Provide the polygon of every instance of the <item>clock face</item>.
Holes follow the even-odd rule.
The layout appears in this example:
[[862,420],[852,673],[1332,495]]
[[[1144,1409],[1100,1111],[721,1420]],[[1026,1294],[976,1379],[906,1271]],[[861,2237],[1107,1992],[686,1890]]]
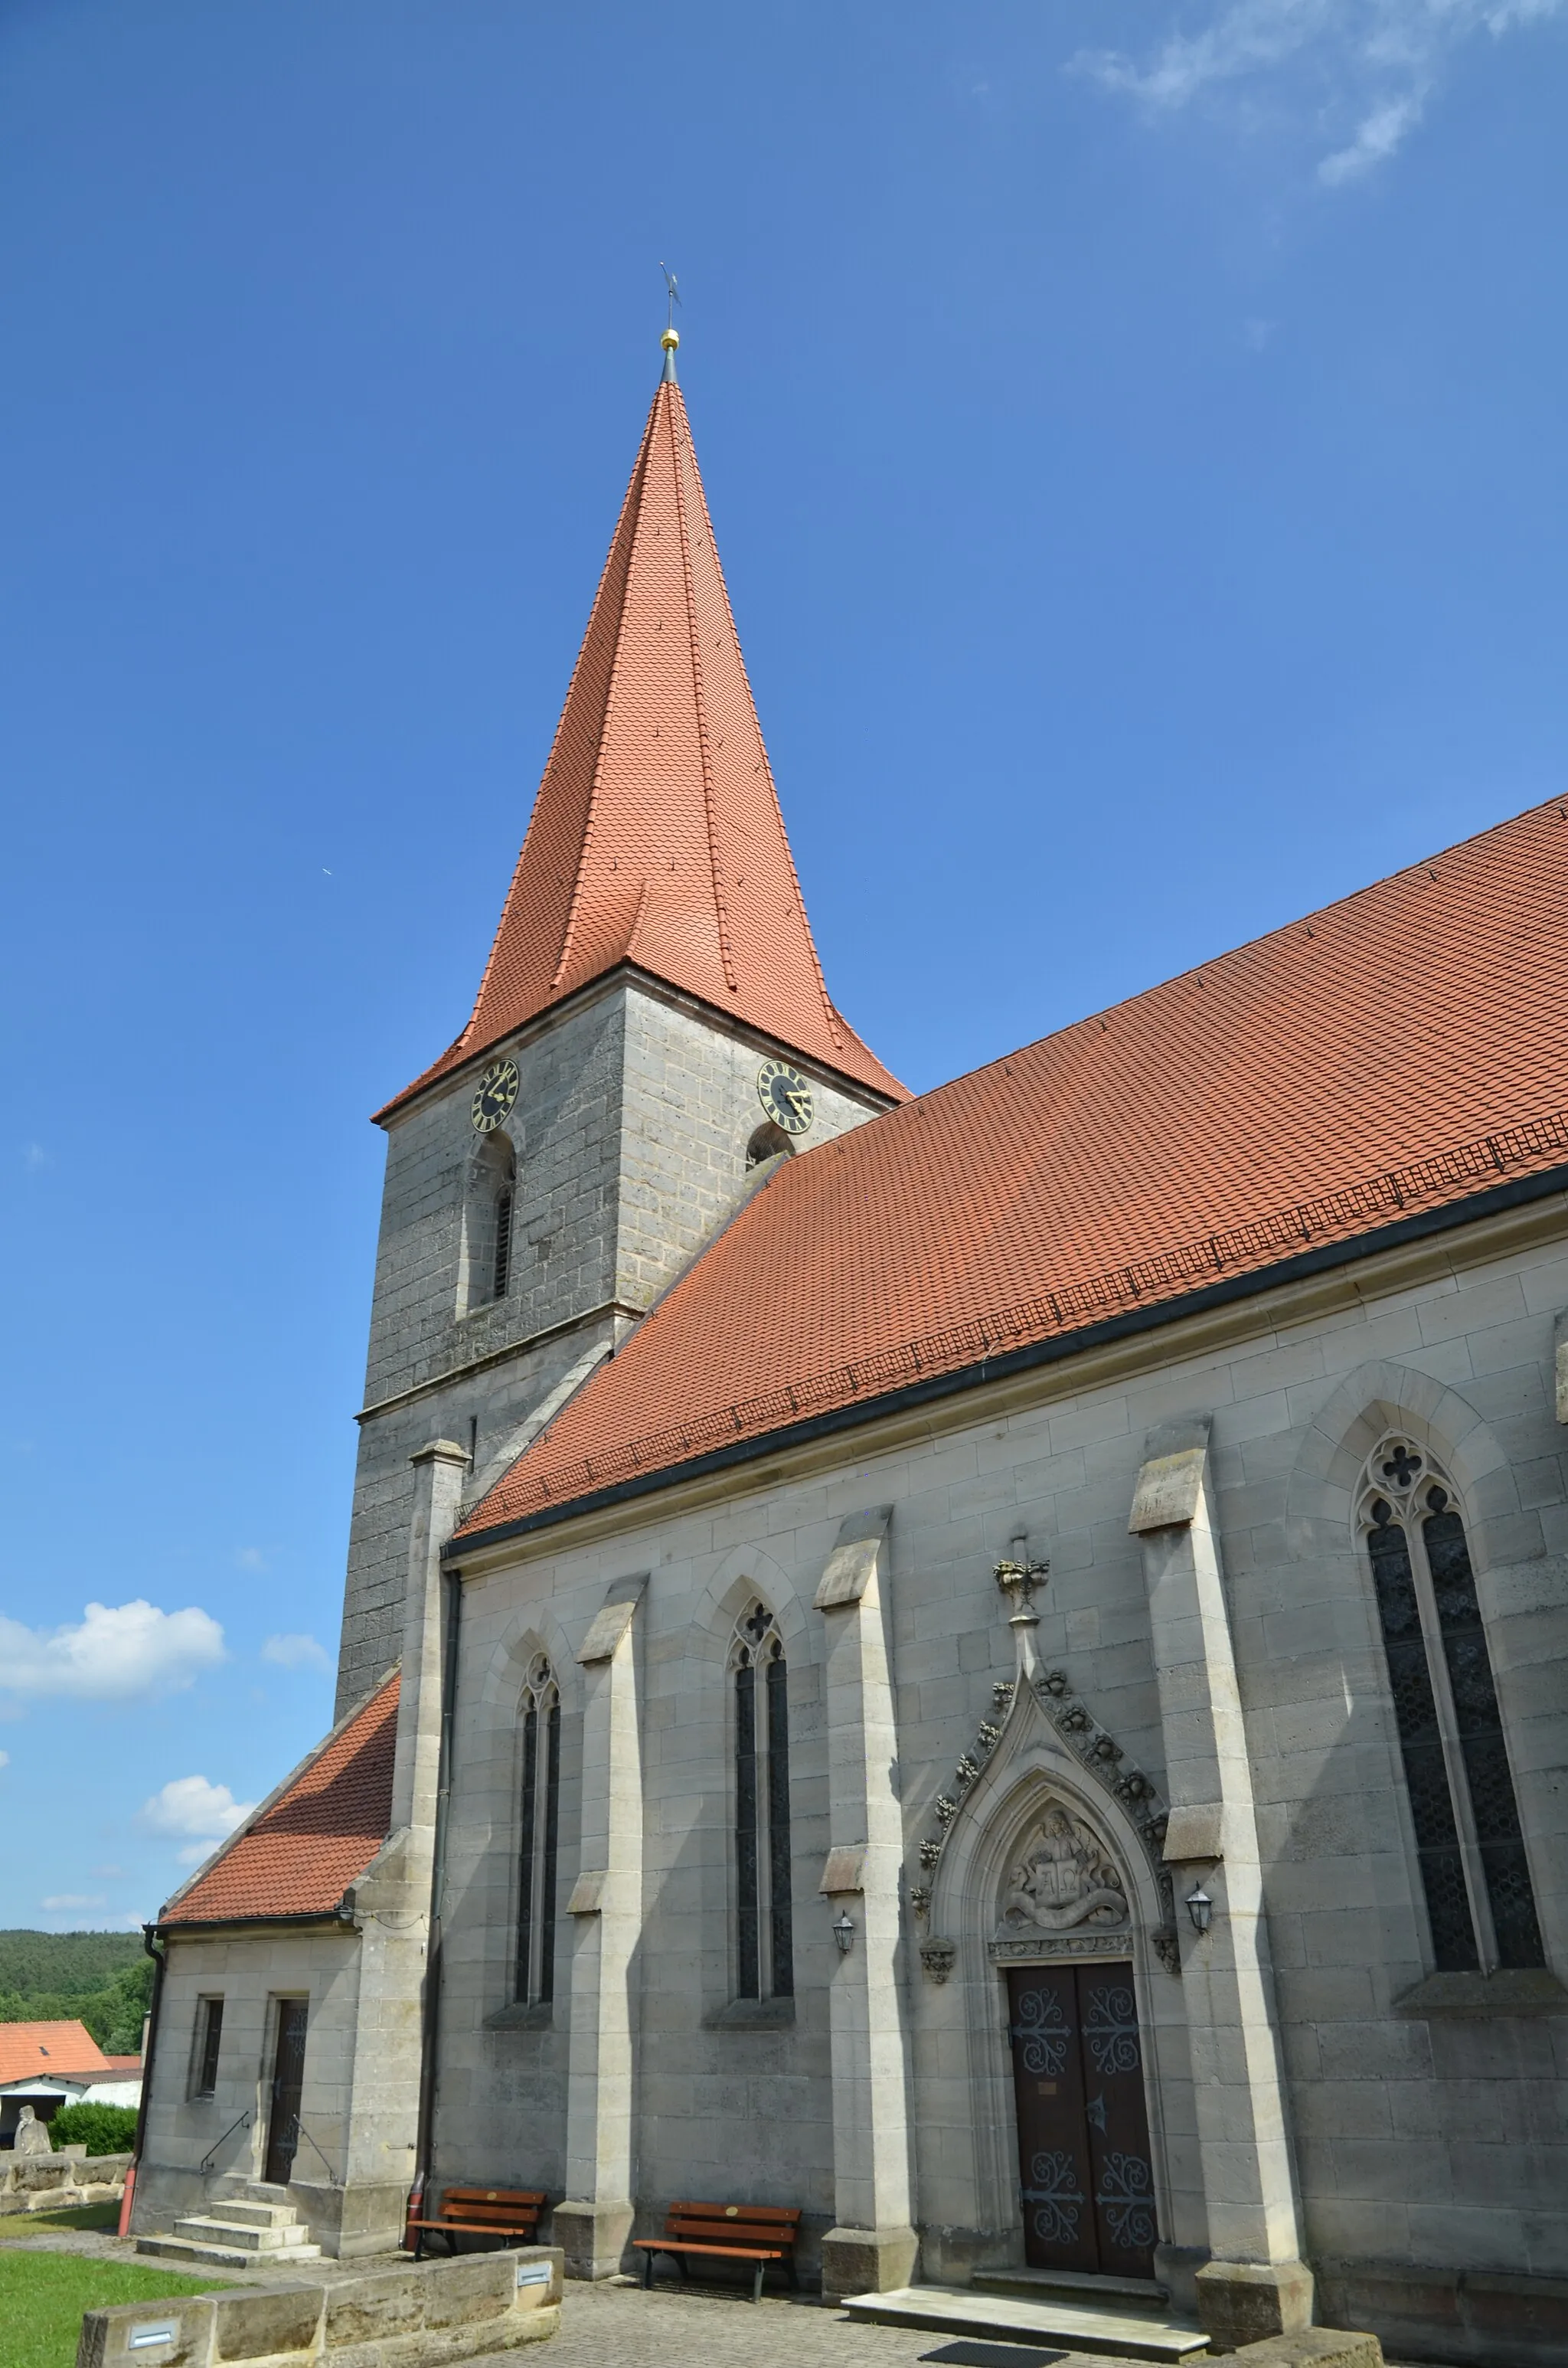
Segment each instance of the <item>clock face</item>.
[[796,1069],[786,1064],[770,1060],[762,1063],[757,1078],[757,1092],[763,1107],[772,1120],[789,1134],[802,1134],[811,1128],[813,1117],[812,1097],[809,1083]]
[[489,1134],[503,1121],[514,1107],[519,1088],[519,1075],[515,1062],[507,1059],[493,1063],[483,1075],[472,1104],[472,1127],[482,1134]]

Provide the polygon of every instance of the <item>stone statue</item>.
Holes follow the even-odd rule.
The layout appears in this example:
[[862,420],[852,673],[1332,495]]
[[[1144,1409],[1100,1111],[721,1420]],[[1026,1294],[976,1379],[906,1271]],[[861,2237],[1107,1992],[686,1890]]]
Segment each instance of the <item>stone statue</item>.
[[1121,1878],[1091,1830],[1058,1804],[1047,1809],[1009,1875],[1004,1895],[1003,1923],[1013,1929],[1028,1926],[1046,1930],[1062,1930],[1091,1921],[1102,1927],[1126,1923],[1130,1915]]
[[32,2156],[48,2154],[53,2151],[52,2139],[48,2123],[39,2121],[31,2105],[24,2103],[20,2108],[14,2138],[14,2151],[18,2156]]

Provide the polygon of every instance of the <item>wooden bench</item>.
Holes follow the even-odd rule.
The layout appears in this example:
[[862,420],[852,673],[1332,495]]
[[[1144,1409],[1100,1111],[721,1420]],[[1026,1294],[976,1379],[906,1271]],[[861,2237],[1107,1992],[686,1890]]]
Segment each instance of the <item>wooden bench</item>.
[[436,2214],[429,2217],[410,2217],[406,2229],[415,2232],[415,2259],[422,2258],[426,2236],[438,2230],[447,2236],[449,2252],[457,2253],[457,2236],[466,2234],[495,2236],[507,2242],[534,2241],[540,2214],[546,2200],[544,2192],[508,2191],[475,2186],[448,2186]]
[[688,2276],[687,2261],[690,2257],[732,2259],[754,2265],[753,2302],[760,2301],[764,2276],[770,2262],[779,2262],[789,2274],[792,2288],[796,2283],[793,2252],[801,2214],[800,2208],[686,2202],[672,2204],[662,2237],[634,2240],[634,2248],[642,2254],[642,2285],[651,2286],[654,2255],[665,2253],[676,2258],[683,2276]]

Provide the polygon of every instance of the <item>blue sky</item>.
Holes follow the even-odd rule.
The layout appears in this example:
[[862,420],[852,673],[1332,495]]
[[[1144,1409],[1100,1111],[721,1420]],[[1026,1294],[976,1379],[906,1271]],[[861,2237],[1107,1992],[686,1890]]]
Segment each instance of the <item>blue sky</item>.
[[733,6],[505,0],[9,0],[0,17],[0,780],[5,798],[4,1372],[0,1372],[0,1923],[111,1924],[150,1914],[214,1834],[309,1747],[328,1714],[382,1149],[367,1119],[465,1019],[656,376],[662,256],[681,275],[682,379],[795,852],[835,996],[889,1064],[925,1087],[1562,790],[1568,748],[1563,580],[1568,0],[1058,0]]

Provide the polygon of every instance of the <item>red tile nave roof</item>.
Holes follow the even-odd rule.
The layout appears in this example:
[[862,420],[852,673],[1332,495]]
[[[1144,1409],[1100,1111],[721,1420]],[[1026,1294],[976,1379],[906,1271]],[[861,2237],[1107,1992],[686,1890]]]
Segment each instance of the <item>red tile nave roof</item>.
[[166,1904],[159,1921],[171,1926],[332,1914],[389,1836],[399,1681],[395,1673],[351,1714],[227,1843],[214,1860]]
[[681,393],[670,377],[658,389],[472,1016],[454,1045],[380,1114],[383,1119],[420,1089],[624,962],[692,994],[802,1055],[895,1100],[904,1092],[831,1005],[812,936],[735,630]]
[[1555,801],[787,1161],[472,1514],[458,1536],[472,1537],[894,1390],[1377,1228],[1568,1159],[1568,809]]

